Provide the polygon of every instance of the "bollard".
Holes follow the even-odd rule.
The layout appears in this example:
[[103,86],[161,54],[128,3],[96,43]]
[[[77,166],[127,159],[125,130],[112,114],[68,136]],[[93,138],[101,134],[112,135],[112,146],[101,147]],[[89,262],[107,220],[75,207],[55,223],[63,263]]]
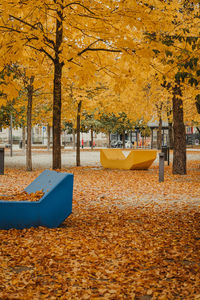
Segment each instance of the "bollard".
[[0,175],[4,175],[4,148],[0,148]]
[[167,147],[168,159],[168,167],[170,164],[170,149],[171,148]]
[[159,153],[159,182],[164,182],[164,153],[160,152],[162,153]]

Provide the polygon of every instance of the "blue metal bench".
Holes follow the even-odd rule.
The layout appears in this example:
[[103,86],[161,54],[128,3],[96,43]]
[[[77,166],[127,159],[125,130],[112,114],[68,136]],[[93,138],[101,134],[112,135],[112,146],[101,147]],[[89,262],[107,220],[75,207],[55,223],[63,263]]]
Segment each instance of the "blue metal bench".
[[72,210],[73,184],[73,175],[68,173],[61,173],[54,171],[46,170],[40,174],[30,185],[26,187],[25,191],[28,193],[33,193],[37,191],[43,190],[44,194],[40,200],[32,202],[28,201],[0,201],[0,229],[8,229],[12,228],[21,229],[25,228],[41,226],[45,226],[51,228],[57,227],[71,214]]

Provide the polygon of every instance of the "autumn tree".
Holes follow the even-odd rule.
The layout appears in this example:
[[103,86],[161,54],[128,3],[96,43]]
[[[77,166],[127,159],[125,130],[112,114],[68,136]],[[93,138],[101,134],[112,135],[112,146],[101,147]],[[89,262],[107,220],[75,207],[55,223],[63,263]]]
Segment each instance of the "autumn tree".
[[168,91],[171,95],[172,102],[173,120],[174,143],[173,170],[173,174],[186,174],[186,145],[185,122],[184,113],[186,104],[186,100],[188,97],[185,92],[187,86],[187,95],[189,90],[194,104],[195,92],[192,86],[197,86],[199,81],[199,65],[198,60],[199,50],[198,25],[199,21],[198,14],[199,7],[197,2],[180,1],[176,4],[175,1],[171,1],[167,6],[174,8],[171,13],[171,20],[168,24],[168,28],[164,28],[159,31],[150,32],[146,33],[148,38],[150,38],[152,48],[155,54],[151,64],[155,70],[156,76],[160,78],[160,82]]
[[[172,32],[175,37],[184,27],[185,16],[182,12],[184,1],[164,1],[158,0],[142,1],[115,1],[108,0],[100,1],[96,0],[92,2],[88,0],[72,2],[66,0],[24,1],[12,0],[8,2],[3,0],[0,5],[1,51],[0,49],[1,65],[6,63],[9,55],[14,62],[19,55],[22,61],[26,58],[22,49],[31,49],[35,51],[34,57],[36,61],[40,56],[52,66],[53,74],[53,165],[54,169],[61,167],[61,153],[60,136],[61,130],[62,88],[65,78],[69,78],[81,87],[87,82],[94,80],[98,72],[104,75],[112,76],[113,80],[114,92],[120,94],[121,112],[134,114],[134,118],[138,118],[137,111],[141,111],[145,119],[149,117],[150,111],[149,107],[141,96],[138,102],[138,92],[148,79],[149,74],[153,73],[155,65],[154,50],[162,54],[158,68],[161,74],[167,74],[172,67],[162,63],[164,50],[168,45],[163,46],[163,33],[168,35]],[[152,40],[150,45],[144,38],[147,32],[160,38]],[[116,111],[118,101],[115,97],[115,107],[110,106],[110,110]],[[179,46],[176,40],[176,50]],[[169,73],[172,79],[173,71]]]
[[[7,40],[7,43],[0,42],[3,46],[1,50],[2,56],[5,57],[7,53],[14,56],[21,55],[20,49],[27,47],[33,49],[38,53],[35,57],[36,61],[38,56],[43,56],[49,59],[52,63],[54,76],[53,81],[53,169],[61,168],[61,147],[60,143],[62,98],[61,94],[62,88],[62,74],[64,65],[68,69],[68,73],[72,72],[77,72],[77,80],[85,81],[95,70],[91,62],[87,61],[85,54],[87,52],[118,51],[113,48],[106,38],[110,33],[111,25],[107,19],[111,11],[109,5],[109,1],[100,2],[95,0],[91,6],[90,1],[78,2],[71,2],[63,0],[52,0],[28,2],[20,2],[13,0],[9,2],[3,1],[0,6],[1,12],[0,28],[3,38]],[[79,66],[79,72],[73,71],[73,66]],[[88,72],[82,72],[81,68],[85,66]],[[104,35],[101,39],[101,31]],[[83,56],[83,61],[81,62],[81,56]],[[85,20],[89,20],[87,25]]]

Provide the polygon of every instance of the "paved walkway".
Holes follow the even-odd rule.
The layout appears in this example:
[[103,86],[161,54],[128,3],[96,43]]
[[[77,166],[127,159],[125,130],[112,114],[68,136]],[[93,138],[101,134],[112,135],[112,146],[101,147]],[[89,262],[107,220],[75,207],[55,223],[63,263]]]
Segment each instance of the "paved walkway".
[[[39,149],[33,149],[32,154],[32,160],[33,168],[35,169],[52,168],[52,152],[45,149],[37,150]],[[18,168],[25,167],[26,162],[25,151],[20,149],[15,146],[13,150],[13,157],[10,156],[10,150],[6,148],[5,155],[5,167],[14,168]],[[100,150],[96,149],[93,151],[89,149],[81,150],[81,166],[101,166],[100,161]],[[71,149],[62,150],[62,167],[71,167],[76,166],[76,152]],[[188,160],[200,160],[200,149],[196,151],[189,149],[187,155]],[[170,161],[172,161],[173,157],[172,153],[170,153]],[[153,164],[158,164],[158,155],[157,158]],[[128,150],[124,152],[127,156],[130,150]]]
[[[33,150],[32,153],[32,164],[34,169],[47,168],[51,168],[52,166],[52,153],[51,151],[43,150]],[[20,167],[24,167],[26,163],[26,160],[25,151],[21,150],[13,151],[13,155],[11,158],[10,153],[10,151],[8,150],[5,155],[5,168],[8,167],[14,167],[18,168]],[[81,151],[81,165],[84,166],[100,166],[100,151],[93,151],[87,150],[89,151]],[[62,153],[62,167],[71,167],[76,166],[76,152],[72,150],[63,150]]]

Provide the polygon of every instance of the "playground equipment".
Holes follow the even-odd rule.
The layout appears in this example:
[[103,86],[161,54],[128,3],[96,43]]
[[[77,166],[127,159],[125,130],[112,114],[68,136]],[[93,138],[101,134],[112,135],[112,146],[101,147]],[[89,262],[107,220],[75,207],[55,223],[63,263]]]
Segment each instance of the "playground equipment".
[[103,149],[101,150],[100,151],[100,159],[101,163],[104,168],[119,169],[123,169],[130,170],[128,169],[140,170],[144,170],[148,169],[156,158],[157,154],[157,150],[132,150],[126,158],[121,149]]
[[30,185],[26,187],[25,191],[30,194],[31,193],[35,193],[37,191],[43,190],[44,194],[40,200],[35,202],[25,201],[0,201],[0,229],[8,229],[12,228],[21,229],[25,228],[41,226],[45,226],[50,228],[54,228],[58,226],[71,214],[72,210],[73,182],[73,175],[66,173],[61,173],[54,171],[46,170],[40,174]]

